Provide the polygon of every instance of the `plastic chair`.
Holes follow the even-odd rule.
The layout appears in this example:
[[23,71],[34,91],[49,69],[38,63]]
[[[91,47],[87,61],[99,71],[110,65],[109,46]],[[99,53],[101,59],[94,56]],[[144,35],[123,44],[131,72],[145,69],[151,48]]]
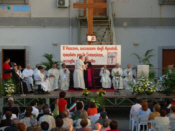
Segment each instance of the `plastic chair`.
[[172,128],[168,125],[157,125],[154,130],[155,131],[155,129],[158,129],[158,131],[169,131],[170,128]]
[[[148,122],[148,115],[142,115],[138,116],[137,130],[138,131],[140,131],[140,127],[143,126],[147,126]],[[148,131],[148,128],[147,129]]]
[[151,128],[150,130],[147,126],[148,131],[151,131],[155,129],[153,126],[153,124],[154,120],[151,120],[147,122],[151,124]]
[[170,119],[170,124],[171,130],[175,130],[175,119]]
[[[137,112],[132,113],[134,114],[130,114],[130,118],[129,129],[130,130],[134,131],[135,123],[138,123],[138,117]],[[136,127],[137,129],[137,126]]]
[[4,131],[5,128],[9,126],[4,126],[6,127],[2,127],[1,126],[0,131]]
[[130,112],[129,117],[129,130],[131,130],[132,122],[132,116]]

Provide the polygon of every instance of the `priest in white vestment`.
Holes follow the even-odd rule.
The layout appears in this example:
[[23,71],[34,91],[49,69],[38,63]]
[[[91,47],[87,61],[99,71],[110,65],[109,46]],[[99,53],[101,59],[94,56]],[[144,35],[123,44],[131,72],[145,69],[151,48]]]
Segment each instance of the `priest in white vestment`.
[[135,84],[136,84],[136,82],[134,78],[133,77],[133,72],[131,68],[131,66],[132,65],[128,64],[126,69],[124,70],[123,74],[125,78],[124,79],[124,86],[126,90],[132,90],[132,89],[128,84],[128,83]]
[[46,92],[50,91],[50,87],[48,79],[46,79],[44,75],[45,71],[43,67],[41,66],[39,66],[38,69],[37,73],[34,74],[35,84],[37,85],[41,85],[41,89],[45,92]]
[[79,61],[78,59],[75,64],[75,68],[73,76],[74,84],[74,88],[76,89],[80,88],[81,89],[85,89],[84,74],[85,73],[83,73],[85,69],[86,71],[86,68],[88,64],[88,62],[85,66],[83,61],[84,57],[82,55],[79,57]]
[[113,68],[111,74],[113,77],[112,81],[114,89],[123,89],[123,77],[122,79],[123,72],[122,68],[120,68],[118,63],[117,63],[115,68]]
[[34,90],[32,88],[33,84],[33,80],[32,76],[33,74],[33,70],[32,70],[30,65],[28,64],[26,69],[23,70],[22,75],[24,79],[23,81],[26,83],[28,90],[28,92],[32,92]]
[[50,87],[51,89],[49,90],[53,91],[56,90],[54,91],[58,90],[58,85],[59,75],[59,71],[56,67],[56,64],[53,64],[51,69],[48,70],[47,76],[49,77],[49,81]]
[[63,90],[68,90],[69,88],[69,83],[70,79],[69,76],[70,78],[70,73],[69,69],[66,68],[66,64],[64,62],[62,65],[62,69],[61,67],[59,74],[60,74],[60,81],[59,79],[60,85],[60,89]]
[[38,69],[39,66],[43,66],[41,64],[37,64],[33,74],[37,73]]
[[111,78],[109,77],[110,75],[110,71],[108,70],[106,65],[105,64],[103,68],[101,68],[100,74],[101,78],[100,82],[102,83],[102,87],[105,88],[111,88]]
[[17,73],[21,79],[25,79],[24,78],[21,71],[22,69],[22,67],[20,66],[18,66],[16,74]]

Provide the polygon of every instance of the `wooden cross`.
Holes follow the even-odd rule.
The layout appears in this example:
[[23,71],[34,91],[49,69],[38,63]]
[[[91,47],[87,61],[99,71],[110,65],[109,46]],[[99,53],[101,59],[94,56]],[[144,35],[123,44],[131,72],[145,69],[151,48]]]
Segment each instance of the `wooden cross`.
[[[93,9],[96,8],[107,8],[107,3],[93,3],[93,0],[88,0],[88,3],[75,3],[73,4],[73,8],[88,8],[88,34],[86,35],[94,35],[93,32]],[[93,45],[93,43],[92,42],[88,42],[88,45]]]

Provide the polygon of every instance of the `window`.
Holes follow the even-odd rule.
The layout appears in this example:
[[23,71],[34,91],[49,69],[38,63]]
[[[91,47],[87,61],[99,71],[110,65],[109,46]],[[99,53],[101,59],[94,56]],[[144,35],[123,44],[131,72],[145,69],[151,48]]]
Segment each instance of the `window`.
[[0,0],[0,4],[29,4],[29,0]]
[[162,5],[175,5],[175,0],[159,0],[159,4]]

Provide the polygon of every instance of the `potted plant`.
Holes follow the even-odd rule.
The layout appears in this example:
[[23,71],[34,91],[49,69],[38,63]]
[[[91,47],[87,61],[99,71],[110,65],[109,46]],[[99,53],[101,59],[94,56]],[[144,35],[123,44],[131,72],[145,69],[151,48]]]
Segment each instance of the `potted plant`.
[[100,97],[106,94],[106,91],[102,90],[104,89],[99,89],[101,90],[97,91],[97,95],[101,96]]
[[175,89],[175,71],[173,70],[169,70],[167,69],[165,74],[166,74],[163,78],[163,80],[162,85],[165,87],[164,94],[165,92],[168,97],[171,93],[172,95],[172,93]]
[[[151,65],[151,60],[155,55],[154,51],[156,50],[152,49],[149,49],[151,50],[147,50],[144,54],[145,55],[141,56],[136,53],[132,53],[131,55],[133,55],[137,58],[138,62],[138,64],[149,65],[150,68],[153,68],[154,67],[152,63]],[[149,73],[149,80],[153,82],[155,79],[156,72],[154,70],[150,70]],[[135,67],[132,69],[136,69],[136,65]]]
[[11,79],[7,80],[4,84],[4,88],[7,95],[8,97],[12,96],[10,95],[15,92],[15,86]]
[[82,93],[81,91],[82,96],[86,96],[90,95],[90,91],[89,90],[88,91],[86,87],[83,91]]
[[138,79],[137,83],[133,86],[133,92],[139,95],[144,94],[150,95],[156,93],[156,86],[150,81],[146,78],[142,76],[142,77]]
[[59,64],[62,62],[56,61],[53,60],[54,56],[53,54],[48,54],[46,53],[42,56],[47,59],[47,62],[42,62],[40,63],[46,67],[46,71],[47,70],[51,69],[53,64],[56,64],[57,65],[57,69],[59,69]]

